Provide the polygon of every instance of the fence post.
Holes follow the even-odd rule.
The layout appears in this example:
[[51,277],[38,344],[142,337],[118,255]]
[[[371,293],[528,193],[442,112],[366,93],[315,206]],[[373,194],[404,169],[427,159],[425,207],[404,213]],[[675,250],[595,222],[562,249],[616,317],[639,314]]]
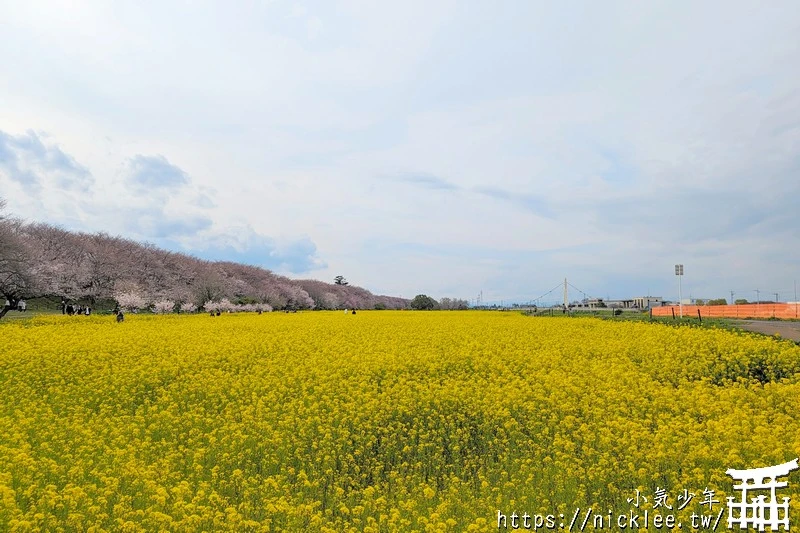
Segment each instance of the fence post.
[[673,306],[671,309],[672,313],[672,317],[674,321],[675,318],[675,311]]
[[698,307],[697,311],[699,322],[702,323],[701,311]]

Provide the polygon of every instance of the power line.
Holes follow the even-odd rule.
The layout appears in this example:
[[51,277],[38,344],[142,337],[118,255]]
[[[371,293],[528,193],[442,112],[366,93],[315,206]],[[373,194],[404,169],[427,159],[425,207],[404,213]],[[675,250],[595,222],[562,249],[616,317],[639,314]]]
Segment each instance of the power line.
[[584,295],[584,297],[588,297],[593,299],[597,299],[596,297],[591,295],[592,294],[588,294],[584,291],[568,282],[568,285],[577,291]]
[[563,283],[560,283],[557,285],[552,289],[545,293],[539,297],[533,300],[538,301],[547,296],[553,292],[557,289],[561,288],[563,285]]

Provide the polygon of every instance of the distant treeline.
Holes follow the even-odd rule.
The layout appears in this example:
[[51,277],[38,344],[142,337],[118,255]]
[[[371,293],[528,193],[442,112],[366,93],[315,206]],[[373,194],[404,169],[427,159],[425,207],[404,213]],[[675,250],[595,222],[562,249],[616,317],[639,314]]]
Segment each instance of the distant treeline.
[[[0,317],[21,300],[45,297],[54,297],[74,302],[80,301],[92,305],[101,300],[136,302],[148,306],[173,302],[176,309],[199,309],[210,302],[228,301],[238,305],[267,306],[277,310],[294,309],[398,309],[408,307],[408,300],[396,297],[375,295],[363,288],[311,280],[293,280],[259,267],[223,261],[212,262],[103,233],[72,232],[43,223],[26,223],[13,218],[0,216],[0,295],[9,303],[0,310]],[[3,206],[0,199],[0,214]]]

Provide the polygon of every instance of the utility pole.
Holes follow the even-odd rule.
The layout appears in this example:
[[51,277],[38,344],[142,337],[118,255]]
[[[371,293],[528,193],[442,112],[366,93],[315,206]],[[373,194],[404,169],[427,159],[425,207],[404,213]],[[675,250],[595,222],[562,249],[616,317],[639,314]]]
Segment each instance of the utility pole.
[[734,291],[730,291],[731,298],[730,301],[731,305],[734,305]]
[[773,293],[775,296],[775,302],[778,303],[778,299],[779,293]]
[[563,295],[564,300],[563,304],[565,309],[568,308],[568,288],[567,278],[565,278],[564,283],[564,297]]

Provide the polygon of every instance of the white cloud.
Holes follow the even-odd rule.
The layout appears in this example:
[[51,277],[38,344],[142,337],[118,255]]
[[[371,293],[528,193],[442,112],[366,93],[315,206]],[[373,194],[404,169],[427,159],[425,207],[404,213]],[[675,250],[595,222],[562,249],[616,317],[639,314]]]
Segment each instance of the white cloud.
[[173,190],[189,184],[189,176],[178,167],[170,163],[163,155],[149,156],[138,154],[126,161],[128,168],[127,182],[134,190],[158,190],[162,189]]

